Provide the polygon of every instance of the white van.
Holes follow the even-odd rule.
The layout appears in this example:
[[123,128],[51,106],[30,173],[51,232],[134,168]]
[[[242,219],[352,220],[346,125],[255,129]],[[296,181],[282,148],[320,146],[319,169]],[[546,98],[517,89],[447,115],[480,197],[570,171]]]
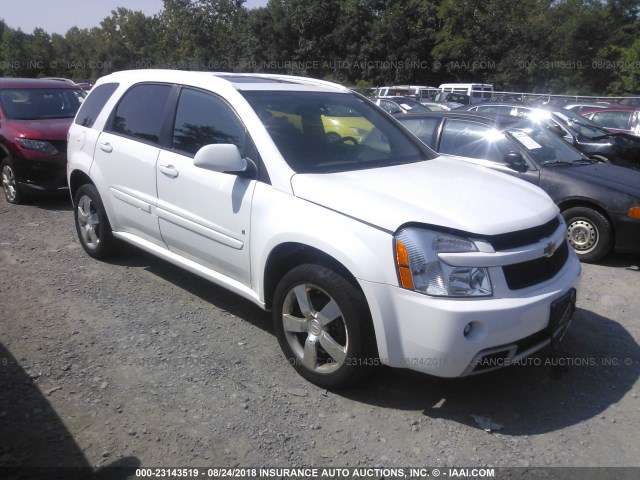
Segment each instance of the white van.
[[396,85],[398,86],[379,87],[375,93],[375,97],[380,98],[386,98],[398,96],[408,96],[415,97],[417,101],[432,101],[435,96],[440,90],[435,87],[428,86],[406,85]]
[[478,103],[490,100],[493,94],[494,88],[492,84],[462,83],[447,83],[439,85],[439,90],[445,92],[454,92],[468,95],[470,98],[470,103]]

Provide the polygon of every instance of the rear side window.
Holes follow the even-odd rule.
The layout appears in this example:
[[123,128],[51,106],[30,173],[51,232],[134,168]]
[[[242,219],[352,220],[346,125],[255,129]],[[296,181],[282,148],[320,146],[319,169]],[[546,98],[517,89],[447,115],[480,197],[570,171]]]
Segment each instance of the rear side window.
[[192,156],[202,147],[209,144],[235,144],[243,154],[247,138],[243,125],[231,108],[221,99],[211,94],[186,88],[181,92],[176,115],[173,136],[173,150]]
[[76,117],[75,122],[77,124],[86,127],[91,128],[95,122],[96,119],[106,103],[117,88],[119,84],[117,83],[107,83],[95,87],[84,101]]
[[140,84],[131,88],[122,98],[116,107],[113,114],[109,131],[115,133],[139,139],[149,143],[158,144],[164,119],[165,105],[171,89],[171,85],[157,84]]

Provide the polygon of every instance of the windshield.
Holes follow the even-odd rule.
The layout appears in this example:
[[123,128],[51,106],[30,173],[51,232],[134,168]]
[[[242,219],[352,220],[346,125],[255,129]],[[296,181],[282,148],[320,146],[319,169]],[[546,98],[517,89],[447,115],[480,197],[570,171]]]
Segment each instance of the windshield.
[[533,160],[542,165],[564,164],[571,163],[582,163],[588,160],[578,151],[561,138],[551,132],[547,129],[537,124],[521,125],[503,130],[503,132],[516,142],[520,149],[525,151]]
[[244,91],[243,94],[260,118],[280,152],[291,168],[298,173],[324,173],[372,168],[389,165],[415,162],[432,158],[427,150],[423,150],[390,119],[376,107],[361,97],[346,93],[261,91]]
[[564,110],[561,112],[554,112],[553,115],[563,121],[567,126],[575,131],[579,135],[592,139],[605,136],[609,136],[610,132],[606,131],[605,129],[586,118],[569,110]]
[[62,118],[73,118],[78,110],[85,93],[81,90],[69,89],[5,89],[0,92],[0,103],[7,118],[19,120],[32,120]]

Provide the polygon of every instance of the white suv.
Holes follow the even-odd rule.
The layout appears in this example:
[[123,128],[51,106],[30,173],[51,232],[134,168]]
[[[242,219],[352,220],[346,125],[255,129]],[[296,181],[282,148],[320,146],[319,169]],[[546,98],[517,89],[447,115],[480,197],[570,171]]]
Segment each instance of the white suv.
[[271,311],[280,346],[295,369],[308,380],[329,389],[348,385],[378,362],[450,378],[485,371],[512,363],[561,338],[573,314],[580,269],[579,261],[566,242],[566,228],[556,206],[542,190],[506,175],[433,153],[372,102],[336,84],[305,78],[272,75],[143,70],[114,73],[99,80],[79,111],[69,133],[68,176],[79,238],[88,255],[99,258],[110,254],[121,239],[203,277]]

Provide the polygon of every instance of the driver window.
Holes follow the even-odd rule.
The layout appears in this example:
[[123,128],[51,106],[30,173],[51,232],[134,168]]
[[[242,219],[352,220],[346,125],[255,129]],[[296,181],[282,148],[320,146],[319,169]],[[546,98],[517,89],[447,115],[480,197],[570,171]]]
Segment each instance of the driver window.
[[461,120],[448,119],[445,124],[442,134],[438,151],[442,153],[480,159],[489,160],[498,163],[505,164],[505,155],[514,149],[510,142],[507,140],[504,134],[491,127],[479,123]]
[[209,144],[235,144],[243,155],[245,146],[247,142],[247,135],[242,124],[236,115],[224,101],[214,95],[185,87],[181,92],[174,125],[172,147],[176,151],[193,157],[200,148]]

